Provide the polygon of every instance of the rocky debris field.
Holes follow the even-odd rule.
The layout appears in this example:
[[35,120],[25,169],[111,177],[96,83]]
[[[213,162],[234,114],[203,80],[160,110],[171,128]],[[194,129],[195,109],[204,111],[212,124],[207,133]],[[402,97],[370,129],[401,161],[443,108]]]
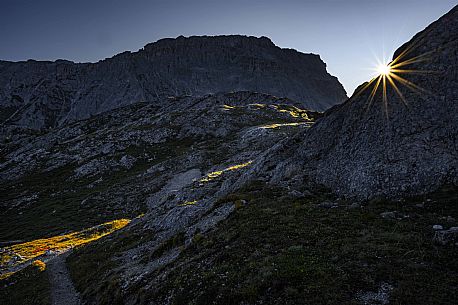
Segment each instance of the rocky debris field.
[[[297,130],[307,129],[319,114],[297,108],[298,104],[286,99],[281,99],[266,95],[244,92],[197,98],[188,97],[165,99],[163,108],[148,104],[137,104],[47,132],[39,133],[30,130],[5,127],[2,136],[0,174],[2,197],[0,203],[4,212],[25,217],[22,213],[27,213],[37,208],[42,213],[58,218],[60,213],[75,212],[102,205],[101,214],[105,213],[113,217],[114,212],[139,214],[143,209],[147,195],[158,190],[176,173],[197,167],[204,174],[214,168],[249,162],[258,153]],[[61,204],[67,200],[69,204]],[[17,238],[24,238],[23,234]]]

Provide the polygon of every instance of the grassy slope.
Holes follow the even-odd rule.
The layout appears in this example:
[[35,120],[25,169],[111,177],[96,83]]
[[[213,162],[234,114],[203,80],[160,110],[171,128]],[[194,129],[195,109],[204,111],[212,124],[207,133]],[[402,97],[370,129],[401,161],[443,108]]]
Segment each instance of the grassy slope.
[[118,233],[86,246],[78,248],[67,259],[67,265],[74,283],[78,291],[81,291],[86,300],[93,304],[104,305],[112,305],[123,304],[120,285],[120,277],[116,270],[119,265],[115,258],[125,251],[133,248],[142,243],[146,243],[155,236],[151,233],[144,230],[140,232],[138,227],[131,227],[131,230],[123,230]]
[[[157,281],[153,277],[143,284],[151,284],[151,288],[144,290],[139,294],[134,287],[131,292],[137,304],[159,303],[171,296],[172,304],[252,304],[256,302],[267,304],[357,304],[355,300],[358,291],[376,291],[381,282],[387,282],[394,286],[391,304],[453,304],[458,298],[458,262],[456,246],[433,246],[431,225],[438,223],[456,225],[439,219],[444,216],[458,218],[457,189],[449,189],[429,195],[432,201],[426,203],[424,209],[414,205],[425,201],[425,197],[412,198],[404,202],[373,201],[357,209],[336,208],[330,209],[318,208],[314,205],[329,195],[297,200],[284,196],[281,191],[270,189],[258,184],[238,194],[232,194],[230,199],[242,198],[249,201],[249,205],[240,208],[213,232],[183,253],[169,274]],[[409,216],[403,220],[383,219],[379,213],[395,210]]]
[[47,271],[41,271],[32,266],[29,266],[6,279],[0,280],[0,304],[5,305],[47,305],[51,304],[50,295],[50,288]]
[[[403,203],[376,201],[368,203],[361,209],[319,209],[315,204],[333,196],[324,192],[304,199],[294,199],[287,196],[280,190],[268,188],[260,184],[254,184],[248,188],[225,199],[231,201],[244,198],[249,204],[239,208],[211,234],[194,239],[195,245],[184,252],[168,274],[162,270],[160,281],[156,275],[127,292],[131,301],[142,305],[171,297],[174,304],[229,304],[261,301],[265,304],[352,304],[359,290],[376,290],[382,281],[394,285],[392,304],[452,304],[458,297],[458,263],[456,247],[438,247],[431,243],[432,225],[438,223],[450,226],[457,223],[447,223],[439,217],[451,215],[458,220],[457,189],[451,189],[432,194],[423,209],[414,206],[426,198],[415,198]],[[91,304],[121,304],[123,298],[119,289],[119,277],[114,270],[117,266],[115,258],[119,253],[149,239],[148,233],[126,231],[77,250],[69,259],[69,267],[77,288]],[[36,238],[102,222],[96,211],[105,209],[105,206],[95,206],[80,212],[79,203],[93,190],[81,189],[77,192],[56,200],[49,198],[21,215],[1,215],[7,222],[0,222],[0,233],[9,239]],[[25,277],[21,272],[7,280],[17,280],[17,284],[6,287],[6,282],[0,282],[0,305],[7,297],[12,304],[46,304],[47,279],[44,272]],[[43,191],[65,180],[73,169],[63,168],[49,177],[31,176],[32,181],[25,181],[24,189]],[[150,165],[140,163],[132,172],[120,173],[100,187],[119,185]],[[411,217],[401,220],[381,219],[380,212],[398,210]],[[134,146],[129,153],[136,156],[137,150]],[[57,215],[50,214],[57,207]]]

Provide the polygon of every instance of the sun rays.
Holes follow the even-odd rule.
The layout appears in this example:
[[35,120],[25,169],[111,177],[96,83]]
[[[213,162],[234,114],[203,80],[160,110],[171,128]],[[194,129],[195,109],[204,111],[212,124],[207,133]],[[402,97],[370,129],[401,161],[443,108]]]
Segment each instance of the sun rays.
[[403,86],[414,92],[419,94],[421,93],[430,94],[430,92],[411,81],[403,77],[404,74],[421,74],[432,73],[435,71],[427,70],[419,70],[412,68],[412,64],[429,61],[432,55],[435,51],[426,52],[409,58],[409,54],[420,45],[421,40],[417,39],[401,51],[391,62],[381,61],[377,58],[377,64],[373,71],[377,75],[355,92],[354,97],[358,96],[367,90],[370,92],[367,99],[366,108],[366,113],[370,108],[376,98],[377,93],[381,91],[381,100],[385,115],[388,119],[388,103],[388,90],[392,90],[399,98],[400,102],[408,109],[409,105],[401,89]]

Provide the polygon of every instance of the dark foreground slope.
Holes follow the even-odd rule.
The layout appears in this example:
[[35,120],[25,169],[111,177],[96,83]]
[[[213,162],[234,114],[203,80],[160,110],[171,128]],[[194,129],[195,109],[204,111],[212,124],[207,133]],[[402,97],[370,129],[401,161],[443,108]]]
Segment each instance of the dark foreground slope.
[[198,96],[214,93],[246,90],[286,97],[299,101],[308,109],[322,111],[346,99],[346,93],[337,79],[327,73],[325,64],[318,55],[301,53],[291,49],[282,49],[276,46],[266,37],[259,38],[233,35],[235,36],[196,37],[169,39],[163,39],[147,45],[138,52],[125,52],[99,62],[81,64],[60,60],[53,62],[30,61],[17,63],[0,61],[0,121],[37,129],[58,126],[66,122],[87,118],[92,115],[130,104],[140,102],[160,103],[164,97],[186,95]]
[[[454,7],[451,11],[419,33],[410,41],[395,52],[393,64],[401,64],[391,76],[395,86],[386,78],[386,101],[383,97],[383,79],[375,92],[377,79],[362,85],[348,101],[329,110],[325,115],[311,130],[277,146],[266,154],[252,170],[263,176],[267,176],[275,183],[303,184],[309,180],[327,186],[340,195],[364,198],[379,196],[398,197],[403,195],[425,193],[436,189],[442,185],[458,183],[458,43],[458,8]],[[400,76],[406,81],[399,81]]]
[[[211,233],[195,232],[190,246],[179,233],[163,243],[159,249],[144,254],[144,265],[178,249],[182,252],[175,261],[139,278],[134,285],[121,288],[119,260],[114,259],[130,247],[134,247],[142,235],[139,227],[134,227],[117,237],[77,251],[68,262],[76,285],[83,294],[88,304],[146,304],[205,305],[210,304],[227,305],[231,304],[366,305],[395,304],[418,305],[454,305],[458,296],[458,262],[456,255],[458,246],[450,244],[444,246],[433,243],[434,231],[431,226],[439,223],[447,228],[458,225],[458,190],[453,188],[403,201],[372,201],[361,204],[335,200],[334,196],[322,189],[301,198],[282,189],[255,182],[221,199],[219,204],[230,204],[236,207],[234,212]],[[332,208],[326,208],[322,200],[332,200],[336,205]]]

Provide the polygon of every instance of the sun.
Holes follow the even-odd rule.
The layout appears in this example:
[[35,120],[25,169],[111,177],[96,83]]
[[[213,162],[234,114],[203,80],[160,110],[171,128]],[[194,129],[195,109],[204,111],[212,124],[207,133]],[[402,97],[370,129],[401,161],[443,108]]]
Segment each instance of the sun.
[[377,58],[377,65],[374,65],[372,70],[376,76],[359,88],[351,98],[359,96],[368,89],[369,93],[367,99],[366,111],[368,111],[371,106],[374,99],[378,92],[381,92],[383,106],[386,117],[388,118],[388,88],[392,89],[397,95],[401,103],[407,108],[409,108],[408,102],[401,90],[398,86],[401,85],[418,94],[433,94],[400,75],[407,74],[421,74],[438,73],[431,70],[417,70],[411,66],[412,64],[431,60],[435,54],[436,51],[432,51],[413,56],[408,56],[412,51],[417,49],[421,44],[422,39],[417,39],[404,48],[391,62],[386,61],[385,59],[382,61]]
[[391,71],[391,67],[389,65],[383,64],[379,64],[377,67],[377,71],[379,75],[381,75],[385,76],[390,75]]

